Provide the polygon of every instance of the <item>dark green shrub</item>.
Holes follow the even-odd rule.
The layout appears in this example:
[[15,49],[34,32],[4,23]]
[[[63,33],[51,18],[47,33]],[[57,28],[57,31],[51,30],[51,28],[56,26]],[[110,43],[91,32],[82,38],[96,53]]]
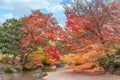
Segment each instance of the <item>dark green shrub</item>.
[[4,71],[6,73],[12,73],[12,71],[13,73],[12,68],[16,70],[18,71],[16,72],[20,72],[21,71],[20,67],[12,66],[7,66]]
[[7,73],[12,73],[11,67],[9,66],[5,68],[4,72]]
[[48,64],[46,60],[42,60],[42,64],[45,66],[50,66],[50,64]]
[[24,68],[23,66],[22,71],[30,71],[32,70],[25,67]]
[[120,55],[120,48],[118,48],[116,54],[119,55]]
[[107,68],[109,65],[109,61],[107,57],[103,57],[105,58],[101,58],[98,60],[100,67],[101,65],[104,69],[108,69]]

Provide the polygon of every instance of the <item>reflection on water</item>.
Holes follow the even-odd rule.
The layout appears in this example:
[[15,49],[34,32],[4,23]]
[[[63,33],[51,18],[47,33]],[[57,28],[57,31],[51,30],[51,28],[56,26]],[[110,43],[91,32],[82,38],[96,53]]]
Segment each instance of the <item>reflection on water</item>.
[[[34,79],[33,76],[35,74],[36,70],[32,70],[34,71],[29,71],[17,73],[7,74],[0,74],[0,80],[41,80],[39,79]],[[44,72],[48,72],[52,71],[50,67],[45,67],[40,69],[44,71]]]
[[34,77],[33,76],[35,72],[36,71],[32,71],[28,72],[23,72],[10,74],[4,74],[0,75],[0,80],[36,80],[32,78]]

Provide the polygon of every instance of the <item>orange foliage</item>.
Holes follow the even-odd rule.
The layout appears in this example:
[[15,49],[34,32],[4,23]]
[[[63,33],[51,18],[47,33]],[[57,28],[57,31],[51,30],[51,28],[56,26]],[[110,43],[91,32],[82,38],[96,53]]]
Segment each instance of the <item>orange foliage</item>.
[[[46,48],[45,49],[45,50],[41,48],[39,48],[35,51],[33,52],[35,53],[30,54],[27,59],[28,63],[26,64],[25,65],[26,68],[31,69],[42,66],[44,66],[44,62],[52,66],[57,64],[57,63],[59,59],[59,55],[57,55],[56,51],[56,47],[54,46],[49,46],[48,50],[49,49],[48,51]],[[47,50],[47,52],[45,51]]]
[[[119,21],[118,19],[116,23],[115,15],[117,18],[118,13],[116,10],[117,8],[118,12],[120,8],[115,5],[120,4],[118,3],[110,3],[111,7],[108,7],[108,4],[103,0],[96,0],[96,1],[91,3],[87,2],[85,6],[85,3],[80,2],[80,0],[77,1],[73,0],[74,5],[70,3],[71,7],[65,5],[65,8],[67,20],[64,34],[61,39],[62,40],[64,40],[60,42],[64,44],[64,48],[66,52],[71,53],[70,55],[66,55],[60,59],[64,62],[69,62],[71,63],[68,68],[71,68],[79,71],[92,72],[103,71],[103,68],[99,66],[98,61],[99,58],[106,56],[106,52],[108,49],[108,45],[110,45],[112,43],[119,43],[118,35],[120,34],[118,23],[117,25],[115,24],[120,22]],[[114,25],[111,21],[111,16],[108,16],[109,14],[113,16],[114,16],[113,21],[115,20]],[[93,4],[95,5],[90,5]],[[113,36],[115,37],[110,37]],[[89,5],[89,9],[88,7]],[[110,10],[112,11],[109,11]]]
[[[21,46],[21,53],[22,57],[26,58],[29,55],[33,53],[33,51],[37,49],[38,46],[39,48],[39,46],[43,48],[44,49],[48,46],[46,45],[50,45],[46,42],[53,41],[51,42],[56,42],[57,40],[61,35],[62,29],[58,24],[56,18],[52,17],[52,14],[45,14],[43,13],[39,10],[33,10],[31,14],[28,16],[23,17],[22,20],[23,24],[21,28],[21,33],[25,36],[23,36],[20,44]],[[59,60],[59,56],[58,56],[56,51],[58,50],[54,49],[51,46],[51,51],[50,49],[46,52],[50,52],[46,55],[48,55],[48,54],[55,58]],[[35,57],[33,61],[37,61],[35,62],[40,61],[41,63],[41,58],[36,54],[31,55]],[[26,59],[23,59],[22,62],[23,65],[25,62],[24,60]]]
[[80,71],[87,72],[96,72],[105,70],[101,67],[99,65],[97,61],[98,61],[98,59],[104,56],[106,56],[104,52],[104,47],[103,47],[99,45],[89,45],[91,46],[88,46],[92,48],[90,49],[89,50],[84,52],[83,54],[83,52],[81,53],[74,54],[66,55],[60,59],[64,62],[71,62],[71,64],[67,67],[69,68]]
[[30,54],[28,57],[28,63],[27,63],[23,66],[26,67],[28,69],[33,69],[44,65],[41,63],[41,56],[40,58],[39,54],[35,54],[37,53],[33,54]]
[[25,64],[24,68],[25,67],[28,69],[33,69],[44,65],[39,61],[30,61],[29,63]]

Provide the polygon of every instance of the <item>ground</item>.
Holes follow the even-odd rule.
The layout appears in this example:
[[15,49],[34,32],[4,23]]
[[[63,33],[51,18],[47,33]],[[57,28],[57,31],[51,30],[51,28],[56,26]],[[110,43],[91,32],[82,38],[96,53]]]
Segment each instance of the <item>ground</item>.
[[44,78],[47,80],[120,80],[120,76],[119,75],[109,74],[110,73],[102,74],[88,74],[77,72],[72,70],[64,69],[59,69],[55,72],[50,72],[47,74],[49,75]]
[[[52,72],[48,72],[48,75],[41,80],[119,80],[120,80],[120,75],[108,74],[110,73],[102,74],[94,74],[86,73],[82,73],[68,69],[62,68],[58,69],[57,70]],[[41,79],[33,79],[32,77],[34,73],[35,72],[22,72],[18,73],[12,74],[7,74],[1,73],[0,76],[0,80],[39,80]]]

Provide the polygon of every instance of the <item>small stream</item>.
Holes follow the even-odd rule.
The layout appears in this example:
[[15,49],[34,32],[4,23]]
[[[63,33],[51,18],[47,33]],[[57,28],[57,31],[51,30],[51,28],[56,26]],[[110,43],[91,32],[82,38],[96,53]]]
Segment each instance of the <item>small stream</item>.
[[36,71],[32,71],[28,72],[23,72],[17,73],[5,74],[1,74],[0,76],[0,80],[34,80],[33,77],[33,76],[35,72]]
[[[7,73],[3,74],[0,74],[0,80],[39,80],[41,79],[37,79],[33,78],[34,73],[35,75],[36,70],[31,70],[33,71],[29,71],[23,72],[23,71],[18,73],[14,73],[6,74]],[[48,72],[53,71],[51,69],[47,68],[43,68],[41,69],[45,72]]]

